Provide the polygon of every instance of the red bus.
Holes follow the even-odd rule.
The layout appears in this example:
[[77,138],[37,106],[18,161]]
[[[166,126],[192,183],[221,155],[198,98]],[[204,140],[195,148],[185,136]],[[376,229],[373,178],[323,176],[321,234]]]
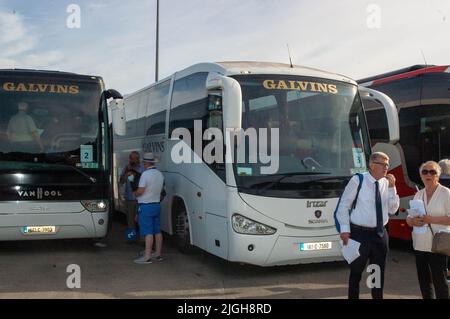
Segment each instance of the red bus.
[[409,201],[414,195],[418,188],[423,187],[419,174],[419,165],[428,160],[438,161],[444,158],[450,158],[450,66],[415,65],[410,67],[359,80],[359,84],[387,94],[395,103],[399,112],[400,140],[396,145],[385,143],[388,139],[387,121],[382,106],[372,101],[364,100],[364,104],[373,151],[383,151],[390,156],[390,173],[394,174],[397,180],[397,190],[401,200],[401,204],[398,214],[390,218],[389,227],[390,237],[407,240],[411,240],[411,229],[405,222],[406,210],[409,206]]

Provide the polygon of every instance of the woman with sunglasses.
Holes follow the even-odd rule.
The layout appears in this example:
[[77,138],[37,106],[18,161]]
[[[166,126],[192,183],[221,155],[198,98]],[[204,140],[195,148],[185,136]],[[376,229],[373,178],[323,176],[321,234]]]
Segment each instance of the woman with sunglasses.
[[[426,215],[422,217],[407,218],[406,220],[409,226],[426,226],[430,224],[434,234],[442,230],[450,232],[450,190],[439,183],[439,179],[441,172],[440,166],[435,161],[428,161],[421,165],[420,170],[420,175],[425,188],[417,192],[414,198],[423,200],[425,207]],[[433,235],[429,226],[424,233],[417,233],[413,232],[413,244],[415,252],[417,272],[421,292],[423,299],[431,299],[435,296],[439,299],[449,299],[449,290],[446,278],[446,262],[447,256],[431,252]]]

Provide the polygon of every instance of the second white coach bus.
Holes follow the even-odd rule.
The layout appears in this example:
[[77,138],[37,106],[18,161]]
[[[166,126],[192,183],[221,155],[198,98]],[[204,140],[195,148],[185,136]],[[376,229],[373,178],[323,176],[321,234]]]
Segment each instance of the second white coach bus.
[[[358,89],[356,82],[343,76],[305,67],[274,63],[248,62],[221,62],[196,64],[171,76],[126,97],[127,135],[114,139],[115,206],[120,210],[123,206],[117,175],[126,164],[129,152],[135,150],[154,153],[160,160],[157,166],[164,174],[167,195],[162,204],[161,229],[174,236],[179,247],[183,250],[196,246],[208,252],[230,261],[266,266],[342,260],[338,235],[335,228],[333,212],[347,182],[354,173],[367,170],[370,143],[361,98],[362,93],[383,103],[390,125],[391,142],[398,141],[398,119],[394,103],[384,94],[365,88]],[[234,139],[233,135],[243,131],[244,139]]]

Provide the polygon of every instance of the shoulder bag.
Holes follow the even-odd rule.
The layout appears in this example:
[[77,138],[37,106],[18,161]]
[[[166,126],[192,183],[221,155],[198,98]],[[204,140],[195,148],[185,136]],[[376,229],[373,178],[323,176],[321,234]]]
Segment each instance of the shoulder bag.
[[[431,249],[433,253],[441,254],[445,255],[450,256],[450,233],[448,232],[442,232],[434,233],[434,232],[430,223],[429,222],[429,226],[433,237],[432,242],[432,249]],[[428,214],[426,210],[425,204],[425,200],[424,202],[425,212]]]

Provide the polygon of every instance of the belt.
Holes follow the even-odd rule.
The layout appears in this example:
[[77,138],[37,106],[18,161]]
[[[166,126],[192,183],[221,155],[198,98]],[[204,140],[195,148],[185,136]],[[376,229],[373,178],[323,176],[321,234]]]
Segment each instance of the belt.
[[377,228],[375,227],[369,227],[357,225],[352,223],[351,226],[353,228],[360,230],[372,232],[376,232]]
[[160,202],[151,202],[149,203],[139,203],[139,205],[145,205],[156,204],[160,204]]

